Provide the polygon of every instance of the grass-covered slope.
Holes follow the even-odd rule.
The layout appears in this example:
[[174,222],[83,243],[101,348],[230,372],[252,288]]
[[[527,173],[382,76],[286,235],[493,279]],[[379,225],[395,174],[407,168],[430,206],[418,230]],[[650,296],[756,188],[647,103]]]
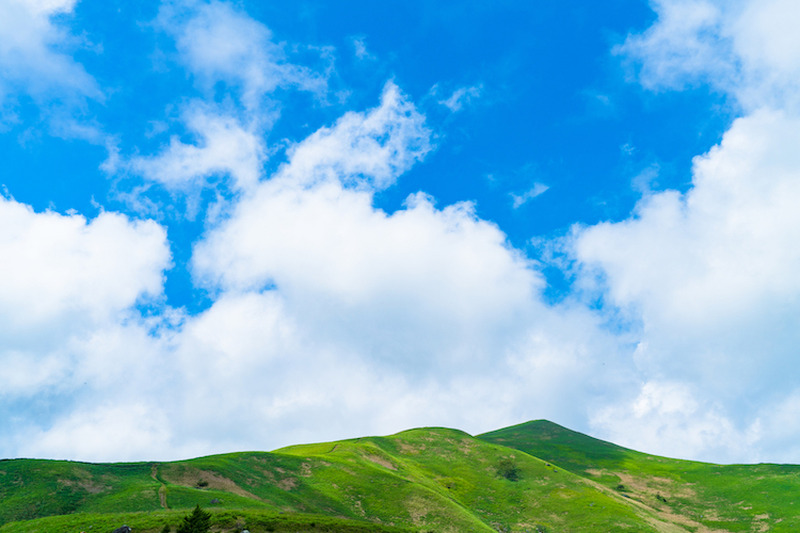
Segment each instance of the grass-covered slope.
[[751,465],[720,465],[672,459],[637,452],[575,432],[548,421],[534,421],[481,435],[480,439],[520,450],[559,465],[573,473],[590,479],[652,510],[661,520],[671,522],[692,531],[753,531],[800,532],[800,466],[767,464]]
[[387,437],[370,437],[330,443],[293,446],[273,452],[234,453],[173,462],[118,464],[92,464],[62,461],[0,460],[0,533],[71,531],[107,533],[125,523],[137,533],[159,533],[166,523],[173,528],[196,503],[212,512],[213,531],[239,532],[246,528],[253,533],[319,531],[346,533],[377,532],[555,532],[590,533],[629,532],[800,531],[800,467],[775,465],[725,466],[669,459],[636,452],[540,420],[475,437],[456,430],[437,428],[415,429]]
[[220,531],[319,531],[402,530],[447,532],[542,531],[602,532],[611,531],[658,531],[647,520],[646,513],[621,496],[520,451],[480,440],[456,430],[430,428],[407,431],[391,437],[366,438],[332,443],[289,447],[272,453],[236,453],[176,462],[99,465],[69,462],[17,460],[0,461],[0,527],[2,533],[67,530],[109,531],[125,522],[139,532],[160,531],[165,523],[175,525],[186,511],[198,504],[214,513],[215,530]]
[[407,431],[391,437],[361,439],[328,445],[295,446],[280,452],[323,462],[326,466],[307,481],[322,490],[341,494],[341,488],[347,486],[346,493],[367,516],[395,516],[403,523],[441,531],[564,531],[583,532],[624,530],[639,531],[654,531],[641,516],[639,510],[614,494],[609,494],[581,478],[525,453],[481,441],[462,432],[448,429],[427,428]]

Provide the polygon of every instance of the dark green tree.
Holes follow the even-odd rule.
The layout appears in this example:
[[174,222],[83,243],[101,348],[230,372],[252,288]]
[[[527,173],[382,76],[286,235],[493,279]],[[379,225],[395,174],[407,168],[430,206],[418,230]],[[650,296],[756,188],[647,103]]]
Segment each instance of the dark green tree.
[[520,472],[513,460],[508,458],[503,458],[500,462],[497,469],[498,473],[499,474],[508,480],[514,482],[518,481],[520,478]]
[[192,513],[184,517],[181,523],[177,528],[176,533],[208,533],[210,530],[210,522],[211,514],[202,510],[198,504],[192,512]]

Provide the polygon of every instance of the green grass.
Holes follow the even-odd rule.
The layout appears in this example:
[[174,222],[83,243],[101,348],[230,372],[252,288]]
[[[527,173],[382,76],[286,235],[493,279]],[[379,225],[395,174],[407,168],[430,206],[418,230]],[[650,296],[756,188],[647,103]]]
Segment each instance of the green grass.
[[138,533],[160,532],[166,522],[174,526],[197,504],[212,512],[214,531],[291,531],[540,532],[606,533],[612,532],[800,531],[800,467],[789,465],[717,465],[664,458],[633,451],[577,433],[545,421],[535,421],[475,437],[447,428],[420,428],[385,437],[369,437],[336,442],[294,446],[271,452],[234,453],[166,463],[93,464],[62,461],[0,460],[0,533],[59,531],[107,533],[127,522]]
[[[588,531],[608,531],[627,528],[637,531],[656,531],[644,524],[638,512],[621,498],[604,493],[573,474],[546,464],[539,459],[512,449],[483,442],[460,431],[438,428],[426,428],[407,431],[391,437],[359,439],[326,445],[298,446],[278,451],[299,456],[322,458],[331,465],[330,472],[313,477],[314,481],[333,488],[347,483],[351,492],[358,495],[366,514],[396,516],[404,522],[421,527],[448,528],[454,531],[535,531],[538,524],[551,530]],[[514,482],[503,475],[503,464],[510,460],[518,473]],[[366,467],[354,480],[347,476]]]
[[547,421],[535,421],[481,435],[481,439],[517,449],[560,465],[574,473],[596,482],[652,509],[658,515],[677,522],[692,530],[710,529],[728,531],[758,531],[791,532],[800,531],[800,465],[721,465],[666,458],[634,451],[572,431]]
[[[270,532],[387,533],[411,533],[411,529],[386,526],[362,521],[356,521],[317,515],[293,514],[281,514],[248,510],[226,511],[211,511],[212,532],[239,532],[246,528],[253,533]],[[55,516],[8,524],[0,528],[3,533],[49,533],[60,531],[110,532],[122,525],[128,525],[137,533],[160,533],[165,524],[169,524],[174,532],[186,512],[168,511],[147,513],[143,512],[110,514],[89,513]]]

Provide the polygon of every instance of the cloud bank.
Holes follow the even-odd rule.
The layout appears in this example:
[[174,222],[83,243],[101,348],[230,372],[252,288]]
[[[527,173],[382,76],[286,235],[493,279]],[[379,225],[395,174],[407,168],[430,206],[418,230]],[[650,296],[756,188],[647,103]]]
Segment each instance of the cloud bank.
[[[725,94],[738,115],[718,145],[694,159],[689,190],[645,190],[629,218],[573,227],[567,238],[537,239],[568,257],[565,273],[574,282],[556,303],[546,295],[548,259],[514,247],[498,223],[481,218],[475,201],[441,204],[423,189],[407,196],[398,209],[380,208],[380,196],[437,151],[437,126],[397,81],[387,81],[370,106],[350,106],[298,139],[270,141],[285,93],[302,93],[323,106],[331,70],[304,66],[266,26],[235,6],[221,2],[164,3],[150,28],[171,41],[170,67],[183,72],[196,92],[173,101],[161,144],[123,153],[114,169],[150,192],[166,192],[164,202],[215,194],[217,204],[203,212],[188,261],[193,287],[208,294],[209,305],[197,312],[171,307],[163,297],[175,246],[164,223],[106,210],[91,219],[75,213],[39,212],[9,197],[0,199],[0,334],[2,410],[10,438],[0,443],[0,454],[99,460],[164,459],[239,449],[267,449],[290,443],[395,431],[422,424],[457,426],[476,433],[535,417],[548,418],[647,451],[716,461],[796,458],[800,399],[795,361],[800,303],[799,269],[800,127],[795,86],[800,58],[783,14],[796,9],[788,2],[693,2],[666,0],[652,3],[658,18],[644,33],[629,36],[613,52],[631,67],[632,80],[655,92],[707,87]],[[52,16],[73,10],[72,3],[10,3],[17,25],[1,26],[0,66],[13,74],[0,83],[3,98],[98,98],[103,91],[80,64],[52,46],[69,35]],[[486,89],[475,84],[438,103],[462,113]],[[512,197],[516,209],[548,189],[537,183],[528,192]]]
[[574,254],[593,283],[597,283],[608,302],[638,322],[640,332],[634,360],[644,382],[629,402],[599,410],[594,425],[616,440],[661,452],[676,450],[687,456],[795,460],[798,449],[772,437],[795,429],[781,428],[798,393],[796,385],[797,308],[800,292],[797,275],[800,257],[796,252],[799,223],[796,206],[800,200],[800,171],[796,75],[799,56],[791,41],[797,33],[785,30],[795,5],[777,0],[768,2],[701,2],[663,1],[653,4],[659,20],[641,35],[631,35],[616,51],[639,63],[638,78],[645,87],[660,90],[705,82],[728,95],[744,114],[735,120],[718,145],[694,159],[691,188],[684,194],[671,190],[646,193],[629,219],[580,229],[575,235]]

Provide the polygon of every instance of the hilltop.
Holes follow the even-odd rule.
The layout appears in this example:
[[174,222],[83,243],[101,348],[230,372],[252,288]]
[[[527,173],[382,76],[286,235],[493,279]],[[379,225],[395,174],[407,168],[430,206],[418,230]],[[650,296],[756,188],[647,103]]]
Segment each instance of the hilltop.
[[0,533],[66,531],[109,532],[125,522],[137,532],[160,532],[166,523],[174,528],[182,516],[197,504],[212,512],[215,531],[282,531],[381,532],[440,531],[569,532],[792,531],[800,530],[800,467],[792,465],[715,465],[647,455],[584,435],[546,421],[534,421],[476,436],[448,428],[418,428],[386,437],[367,437],[335,442],[292,446],[275,451],[223,454],[184,461],[104,464],[22,459],[0,461]]

